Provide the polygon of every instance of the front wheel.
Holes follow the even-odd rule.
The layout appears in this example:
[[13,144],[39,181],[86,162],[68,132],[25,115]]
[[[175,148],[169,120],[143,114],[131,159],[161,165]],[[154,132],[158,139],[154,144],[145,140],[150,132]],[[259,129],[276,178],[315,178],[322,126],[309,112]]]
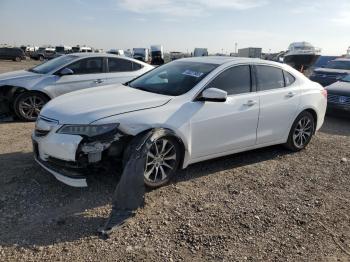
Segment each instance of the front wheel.
[[305,111],[300,114],[299,115],[294,122],[290,131],[288,139],[286,145],[285,143],[285,147],[293,151],[299,151],[305,148],[309,143],[310,142],[315,130],[315,122],[314,118],[312,114],[306,111]]
[[[152,133],[145,142],[146,143],[147,151],[145,152],[144,175],[144,181],[145,185],[151,188],[155,188],[160,187],[168,183],[177,171],[180,162],[181,156],[181,148],[177,139],[173,136],[166,130],[161,129],[159,130],[152,131]],[[130,145],[134,144],[131,142],[128,148],[125,150],[123,162],[124,166],[128,160],[133,154],[132,150],[136,150]],[[137,140],[137,136],[135,139]]]
[[25,121],[35,121],[39,114],[42,108],[49,100],[46,96],[40,93],[30,92],[26,92],[17,96],[14,102],[14,110],[18,118]]

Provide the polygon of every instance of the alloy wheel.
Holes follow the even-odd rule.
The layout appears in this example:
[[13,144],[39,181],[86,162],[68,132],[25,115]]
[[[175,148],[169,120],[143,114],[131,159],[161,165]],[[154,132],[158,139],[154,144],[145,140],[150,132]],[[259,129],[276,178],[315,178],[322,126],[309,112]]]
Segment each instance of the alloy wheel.
[[34,120],[38,117],[41,110],[45,103],[45,102],[41,97],[33,95],[34,96],[29,96],[24,98],[24,99],[19,102],[19,110],[21,115],[25,118],[29,120]]
[[303,148],[310,140],[312,135],[313,129],[313,123],[309,117],[305,116],[298,121],[298,122],[294,130],[293,137],[293,141],[296,147],[301,148]]
[[165,137],[163,137],[154,141],[151,146],[147,154],[145,166],[144,177],[145,180],[151,183],[158,183],[162,181],[167,180],[176,167],[177,160],[177,156],[176,147],[173,142]]

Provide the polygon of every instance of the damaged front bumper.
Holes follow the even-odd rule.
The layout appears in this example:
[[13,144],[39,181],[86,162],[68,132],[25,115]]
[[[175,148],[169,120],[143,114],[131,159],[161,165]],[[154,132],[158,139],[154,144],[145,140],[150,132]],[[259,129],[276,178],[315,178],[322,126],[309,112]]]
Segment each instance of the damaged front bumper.
[[50,173],[58,180],[63,183],[73,187],[88,187],[87,176],[88,172],[91,173],[91,168],[96,166],[103,165],[104,161],[111,157],[116,158],[122,155],[125,144],[125,136],[116,129],[114,133],[104,136],[100,136],[97,140],[91,139],[77,135],[58,134],[56,132],[59,127],[55,127],[50,132],[43,132],[40,130],[35,130],[32,135],[34,158],[37,163],[44,169]]

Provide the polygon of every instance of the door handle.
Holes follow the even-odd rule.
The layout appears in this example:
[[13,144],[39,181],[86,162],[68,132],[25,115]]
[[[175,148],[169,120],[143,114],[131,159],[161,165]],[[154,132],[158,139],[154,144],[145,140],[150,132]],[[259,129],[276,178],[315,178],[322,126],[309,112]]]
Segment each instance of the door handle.
[[258,103],[256,102],[258,101],[252,100],[248,100],[247,103],[243,104],[246,106],[252,106]]
[[287,93],[286,97],[289,98],[293,97],[297,94],[294,92],[290,92],[288,93]]
[[105,81],[101,79],[98,79],[94,80],[94,82],[95,83],[99,84],[104,82]]

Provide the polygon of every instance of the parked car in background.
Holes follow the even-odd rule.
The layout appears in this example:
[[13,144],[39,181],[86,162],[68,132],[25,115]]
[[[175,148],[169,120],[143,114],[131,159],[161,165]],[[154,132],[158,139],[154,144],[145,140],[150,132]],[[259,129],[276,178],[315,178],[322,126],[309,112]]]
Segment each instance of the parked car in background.
[[31,59],[43,61],[45,60],[49,60],[55,58],[59,56],[59,54],[57,54],[55,48],[47,47],[39,47],[39,49],[31,54],[30,57]]
[[322,68],[326,66],[329,62],[338,58],[340,57],[336,56],[320,56],[316,61],[311,67],[312,71],[313,70],[317,68]]
[[348,75],[336,82],[326,87],[326,89],[328,93],[328,104],[327,109],[330,111],[339,110],[344,111],[350,113],[350,75]]
[[59,46],[56,46],[55,48],[55,52],[60,55],[72,53],[72,47],[63,45]]
[[26,59],[25,53],[24,52],[21,48],[5,47],[1,47],[0,50],[0,59],[3,60],[11,60],[19,62]]
[[105,88],[95,88],[67,94],[50,101],[43,109],[36,123],[35,131],[32,136],[36,161],[59,180],[69,185],[79,187],[87,186],[86,177],[83,171],[95,165],[103,166],[111,160],[124,159],[128,160],[133,143],[152,130],[154,135],[145,138],[144,143],[150,145],[145,153],[146,162],[143,168],[145,185],[156,187],[166,184],[179,168],[185,168],[190,164],[234,153],[277,144],[283,144],[292,151],[298,151],[306,148],[314,133],[323,125],[327,102],[324,88],[287,65],[256,59],[221,57],[200,57],[177,60],[161,66],[127,83],[111,85]]
[[94,53],[77,53],[58,57],[28,70],[23,70],[0,74],[0,103],[8,108],[8,112],[0,112],[1,113],[8,113],[12,111],[16,116],[22,120],[29,121],[34,121],[42,108],[48,101],[60,95],[77,90],[116,83],[123,83],[132,79],[152,69],[152,66],[130,58],[120,57],[113,55]]
[[337,59],[330,61],[324,66],[323,67],[314,69],[310,77],[311,80],[319,83],[323,86],[327,86],[333,84],[347,75],[350,74],[350,58],[337,58]]

